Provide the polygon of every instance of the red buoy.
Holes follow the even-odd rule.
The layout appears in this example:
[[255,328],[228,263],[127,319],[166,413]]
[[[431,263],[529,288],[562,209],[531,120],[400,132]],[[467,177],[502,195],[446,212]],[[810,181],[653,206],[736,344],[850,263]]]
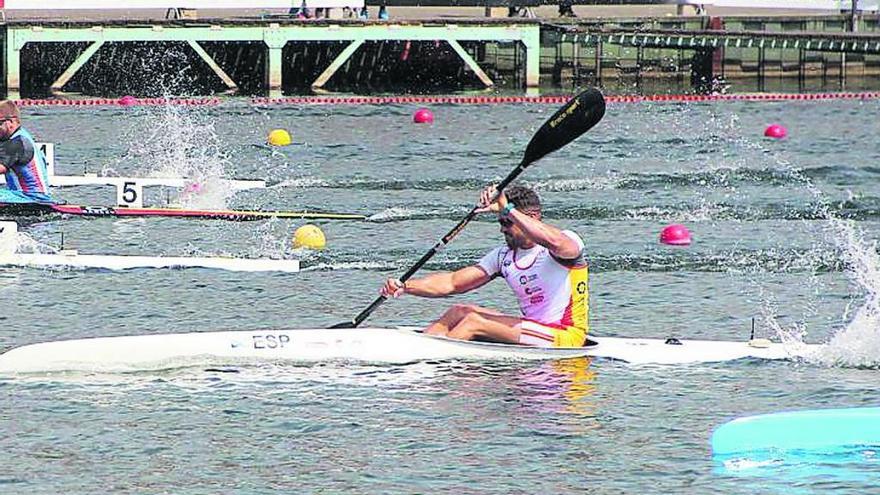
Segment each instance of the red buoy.
[[775,139],[781,139],[787,137],[787,129],[780,125],[776,124],[772,124],[767,127],[764,132],[764,136]]
[[690,245],[692,241],[690,231],[684,225],[678,224],[671,224],[663,229],[660,235],[660,242],[664,244],[676,246],[683,246]]
[[121,106],[129,106],[137,104],[137,99],[134,97],[130,95],[126,95],[119,98],[118,103]]
[[413,114],[413,122],[418,124],[427,123],[433,123],[434,119],[433,113],[429,109],[425,108],[420,108]]

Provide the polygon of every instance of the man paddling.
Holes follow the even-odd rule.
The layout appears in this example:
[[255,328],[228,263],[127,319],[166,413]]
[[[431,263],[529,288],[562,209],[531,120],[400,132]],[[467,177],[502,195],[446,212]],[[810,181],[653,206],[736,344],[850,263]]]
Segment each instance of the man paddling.
[[7,188],[0,188],[0,203],[50,203],[54,202],[48,191],[49,181],[46,159],[37,147],[31,134],[21,126],[20,111],[15,103],[8,100],[0,101],[0,172],[5,175]]
[[491,212],[497,215],[506,244],[491,251],[476,264],[453,272],[435,273],[419,279],[410,279],[404,284],[395,279],[388,279],[380,291],[381,295],[397,297],[405,293],[425,297],[442,297],[471,291],[500,276],[506,281],[518,298],[522,316],[512,316],[473,305],[454,305],[426,329],[427,333],[465,340],[479,340],[550,347],[575,347],[584,345],[588,328],[588,271],[582,239],[572,231],[564,231],[543,222],[539,197],[533,190],[522,186],[511,186],[495,200],[496,188],[491,186],[481,192],[479,213]]

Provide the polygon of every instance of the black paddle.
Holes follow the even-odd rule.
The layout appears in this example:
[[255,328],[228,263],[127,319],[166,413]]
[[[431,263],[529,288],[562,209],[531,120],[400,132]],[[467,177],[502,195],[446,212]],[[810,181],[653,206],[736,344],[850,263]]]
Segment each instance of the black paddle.
[[[596,89],[590,89],[583,92],[567,103],[542,125],[530,141],[520,164],[512,172],[496,186],[498,195],[530,165],[550,153],[559,149],[572,141],[596,125],[604,117],[605,101],[601,93]],[[451,241],[474,217],[479,207],[475,206],[469,213],[403,275],[398,280],[405,282],[439,251]],[[356,328],[380,305],[386,300],[387,296],[380,296],[352,320],[333,325],[329,328]]]

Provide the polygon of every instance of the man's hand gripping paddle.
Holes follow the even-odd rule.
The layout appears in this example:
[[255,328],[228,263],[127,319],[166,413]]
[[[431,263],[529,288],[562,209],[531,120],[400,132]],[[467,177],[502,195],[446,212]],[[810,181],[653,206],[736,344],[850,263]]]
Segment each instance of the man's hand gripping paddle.
[[[543,124],[530,141],[520,164],[497,185],[497,194],[502,194],[504,188],[514,180],[531,164],[566,145],[592,128],[603,118],[605,111],[605,101],[601,93],[595,89],[588,89],[568,102]],[[405,282],[415,274],[421,267],[455,238],[476,215],[479,208],[475,206],[466,216],[399,278],[400,282]],[[333,325],[329,328],[357,328],[379,306],[388,298],[383,295],[375,300],[352,320]]]

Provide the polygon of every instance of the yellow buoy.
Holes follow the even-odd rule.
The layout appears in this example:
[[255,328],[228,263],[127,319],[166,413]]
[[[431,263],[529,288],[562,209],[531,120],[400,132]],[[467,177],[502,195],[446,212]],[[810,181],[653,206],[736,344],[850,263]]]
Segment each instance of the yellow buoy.
[[296,229],[294,234],[293,245],[294,248],[306,248],[318,250],[325,248],[326,242],[325,235],[319,227],[311,224],[306,224]]
[[268,143],[273,146],[285,146],[290,145],[292,141],[290,134],[286,130],[282,129],[275,129],[270,132],[268,138]]

